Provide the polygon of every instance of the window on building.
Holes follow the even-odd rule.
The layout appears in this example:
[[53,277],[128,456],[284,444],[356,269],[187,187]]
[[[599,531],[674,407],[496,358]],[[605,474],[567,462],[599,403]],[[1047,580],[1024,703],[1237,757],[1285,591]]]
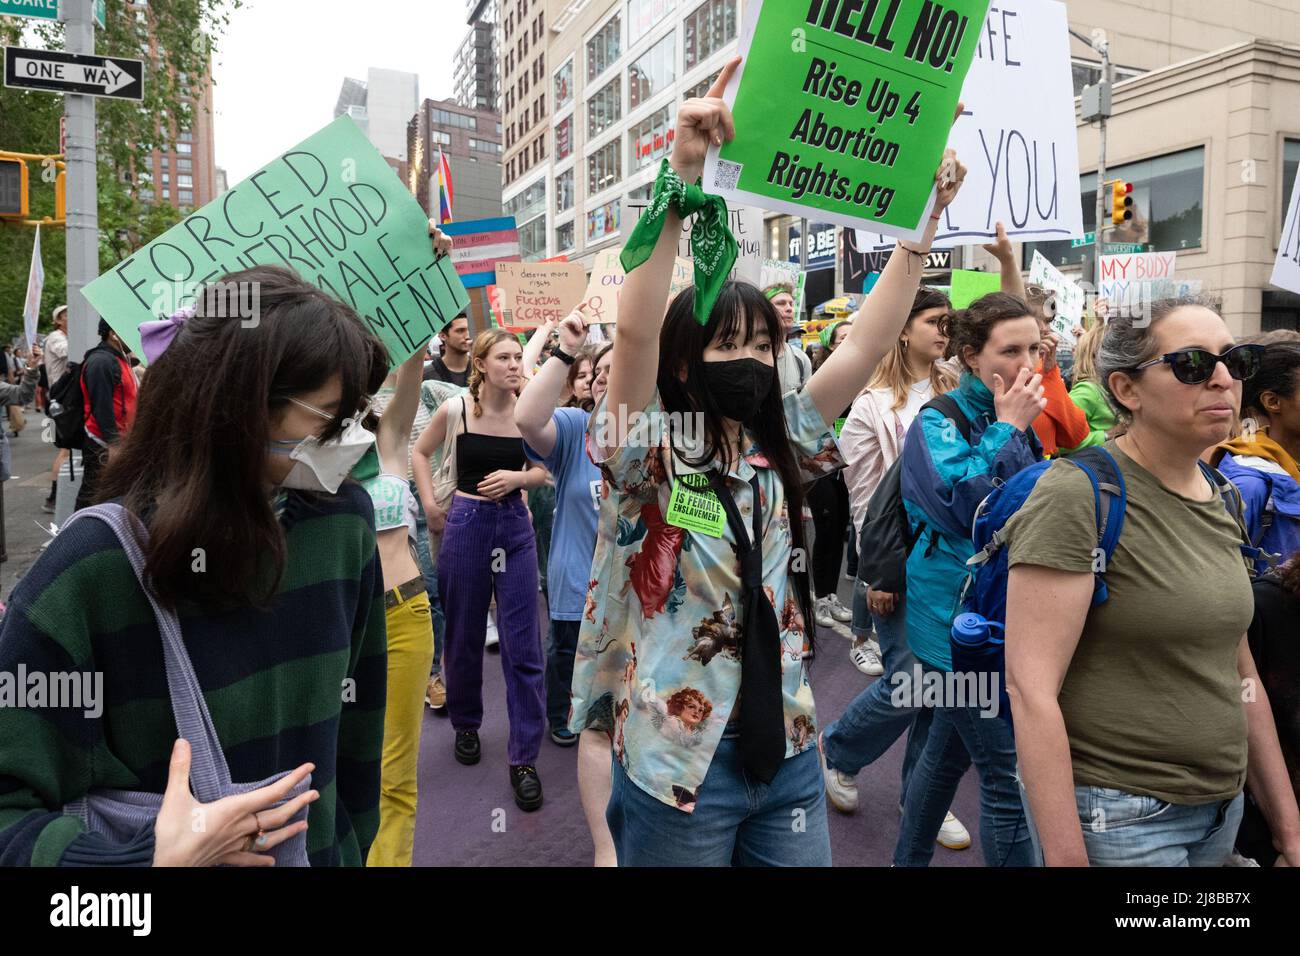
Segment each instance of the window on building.
[[667,153],[673,142],[675,131],[671,108],[666,106],[653,113],[644,120],[630,128],[628,139],[629,174],[655,162]]
[[176,183],[179,188],[193,188],[193,180],[191,175],[185,174],[178,174]]
[[553,83],[555,109],[559,111],[572,102],[574,93],[573,59],[571,56],[560,69],[554,74]]
[[546,201],[546,185],[545,180],[541,179],[526,188],[503,204],[503,208],[507,216],[513,216],[517,222],[523,222],[534,217],[545,213]]
[[737,36],[737,22],[735,0],[707,0],[687,15],[684,22],[684,70],[690,71]]
[[[1170,252],[1201,248],[1202,242],[1204,175],[1204,147],[1192,149],[1148,160],[1107,168],[1107,178],[1132,182],[1135,213],[1133,221],[1104,231],[1103,242],[1147,244],[1154,251]],[[1079,265],[1087,248],[1073,248],[1069,240],[1040,243],[1026,243],[1024,247],[1026,268],[1037,250],[1056,266]],[[1096,173],[1081,175],[1080,183],[1085,231],[1096,231]]]
[[598,241],[619,231],[620,225],[620,200],[614,199],[586,213],[586,231],[588,244]]
[[521,258],[525,261],[536,261],[546,257],[546,231],[547,225],[545,216],[540,216],[518,228]]
[[[193,168],[193,164],[192,159],[186,158],[178,158],[176,166],[178,172],[192,172]],[[166,168],[168,158],[163,156],[163,162],[164,168]]]
[[555,125],[555,157],[557,161],[565,159],[572,154],[573,146],[573,118],[571,114]]
[[683,94],[683,99],[699,98],[703,98],[721,73],[720,69],[686,90]]
[[635,110],[639,105],[670,87],[675,77],[675,48],[676,36],[675,32],[667,35],[634,61],[628,68],[628,84],[629,110]]
[[430,139],[433,144],[447,146],[451,146],[452,138],[450,134],[442,130],[430,130]]
[[586,79],[591,80],[600,75],[616,61],[621,51],[620,42],[621,16],[617,13],[586,43]]
[[182,155],[192,155],[192,144],[185,142],[178,142],[176,145],[176,153]]
[[194,200],[192,190],[180,189],[177,194],[177,199],[180,204],[185,205],[192,205]]
[[616,139],[588,157],[588,195],[593,195],[613,186],[621,179],[619,140]]
[[621,118],[621,78],[616,76],[612,80],[590,98],[587,103],[588,109],[588,139],[592,139],[613,126]]
[[653,194],[654,182],[650,181],[640,186],[633,188],[628,194],[629,199],[635,201],[649,201]]
[[653,28],[662,23],[667,15],[672,12],[676,4],[674,0],[628,0],[628,46],[632,47]]
[[477,129],[477,121],[475,117],[453,112],[447,110],[435,108],[432,112],[432,122],[440,127],[454,127],[468,129]]
[[572,208],[574,204],[574,173],[573,168],[557,175],[555,179],[555,212],[563,212]]
[[573,249],[575,245],[575,223],[572,221],[557,226],[555,232],[557,253]]
[[1288,139],[1284,143],[1283,155],[1281,200],[1282,204],[1281,221],[1285,222],[1291,196],[1297,182],[1297,173],[1300,169],[1300,140]]

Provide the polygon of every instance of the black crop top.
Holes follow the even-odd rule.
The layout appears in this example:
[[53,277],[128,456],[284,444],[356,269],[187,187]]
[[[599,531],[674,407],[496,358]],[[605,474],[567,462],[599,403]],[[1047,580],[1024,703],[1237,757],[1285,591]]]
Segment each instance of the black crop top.
[[465,422],[466,431],[456,437],[457,490],[472,495],[481,495],[477,487],[487,476],[498,470],[522,470],[526,464],[522,438],[486,435],[468,432],[469,422],[466,415]]

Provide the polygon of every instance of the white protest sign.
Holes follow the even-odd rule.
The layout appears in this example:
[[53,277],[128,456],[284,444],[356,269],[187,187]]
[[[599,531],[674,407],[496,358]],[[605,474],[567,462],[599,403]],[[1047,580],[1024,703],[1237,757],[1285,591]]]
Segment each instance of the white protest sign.
[[1031,265],[1029,279],[1030,283],[1041,285],[1055,294],[1055,313],[1049,317],[1051,328],[1061,339],[1063,345],[1071,347],[1074,341],[1073,328],[1082,323],[1085,300],[1084,290],[1059,271],[1036,250]]
[[[620,248],[606,248],[596,254],[590,279],[581,304],[585,307],[587,320],[591,325],[617,323],[621,294],[626,276],[619,259],[621,252]],[[693,262],[679,257],[675,261],[666,307],[682,290],[694,284]]]
[[[762,249],[763,211],[750,207],[736,206],[728,208],[729,218],[728,227],[737,241],[738,251],[736,261],[729,278],[760,285],[763,260]],[[682,259],[690,259],[689,238],[694,219],[690,219],[683,225],[678,254]],[[632,227],[639,221],[649,203],[643,200],[627,200],[626,208],[632,219]]]
[[[1066,6],[1054,0],[1002,0],[990,7],[962,93],[965,110],[952,129],[950,144],[969,171],[961,191],[944,213],[932,249],[944,249],[995,239],[997,222],[1001,221],[1012,241],[1048,241],[1084,236],[1074,93]],[[859,251],[893,249],[894,239],[870,230],[858,230]]]
[[1298,175],[1292,193],[1270,282],[1273,286],[1300,294],[1300,175]]
[[24,329],[29,351],[36,339],[38,321],[45,277],[40,248],[40,229],[39,224],[36,228],[35,240],[29,273],[29,278],[24,307]]
[[764,259],[762,265],[760,288],[765,289],[772,285],[784,283],[789,284],[794,291],[794,313],[796,317],[803,316],[804,290],[806,277],[797,264],[778,260]]
[[1178,294],[1168,280],[1173,280],[1176,267],[1176,252],[1153,252],[1102,256],[1100,262],[1100,280],[1098,295],[1103,298],[1114,308],[1127,309],[1142,302]]

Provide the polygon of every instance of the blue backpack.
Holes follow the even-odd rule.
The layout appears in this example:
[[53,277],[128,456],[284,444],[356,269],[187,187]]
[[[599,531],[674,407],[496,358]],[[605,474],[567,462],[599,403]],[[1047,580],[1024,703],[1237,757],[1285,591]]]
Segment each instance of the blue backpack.
[[[962,611],[953,622],[951,633],[952,668],[955,673],[996,673],[1000,697],[1000,713],[1010,722],[1011,716],[1005,685],[1004,644],[1002,634],[1005,626],[1008,571],[1005,525],[1023,505],[1052,461],[1043,461],[1030,466],[994,488],[976,510],[971,533],[976,553],[968,561],[968,576],[962,591]],[[1098,545],[1092,606],[1099,606],[1109,598],[1104,576],[1122,532],[1126,505],[1126,488],[1119,466],[1106,448],[1094,445],[1065,459],[1085,473],[1092,487],[1095,506]],[[1202,461],[1200,468],[1216,489],[1242,534],[1241,551],[1252,569],[1261,551],[1253,546],[1245,526],[1242,499],[1234,484]]]

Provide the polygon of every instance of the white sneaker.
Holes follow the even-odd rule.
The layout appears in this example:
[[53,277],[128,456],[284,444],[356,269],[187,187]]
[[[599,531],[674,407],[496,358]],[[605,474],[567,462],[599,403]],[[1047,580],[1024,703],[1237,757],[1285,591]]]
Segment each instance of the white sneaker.
[[828,628],[833,626],[834,620],[832,613],[831,597],[818,597],[815,602],[815,619],[818,626]]
[[859,671],[868,676],[877,677],[883,675],[884,669],[880,658],[870,641],[854,645],[851,649],[850,658]]
[[823,735],[819,734],[818,741],[818,748],[828,801],[834,808],[842,813],[851,814],[855,812],[858,806],[859,798],[855,775],[849,775],[828,767],[825,761]]
[[852,612],[849,608],[844,607],[840,601],[837,594],[831,594],[826,599],[830,604],[830,612],[832,617],[837,621],[843,623],[847,623],[851,622],[853,617]]
[[970,833],[952,812],[948,812],[938,834],[936,841],[939,845],[952,850],[962,850],[968,848],[971,843]]
[[492,615],[489,611],[487,622],[485,647],[492,647],[499,644],[499,634]]

